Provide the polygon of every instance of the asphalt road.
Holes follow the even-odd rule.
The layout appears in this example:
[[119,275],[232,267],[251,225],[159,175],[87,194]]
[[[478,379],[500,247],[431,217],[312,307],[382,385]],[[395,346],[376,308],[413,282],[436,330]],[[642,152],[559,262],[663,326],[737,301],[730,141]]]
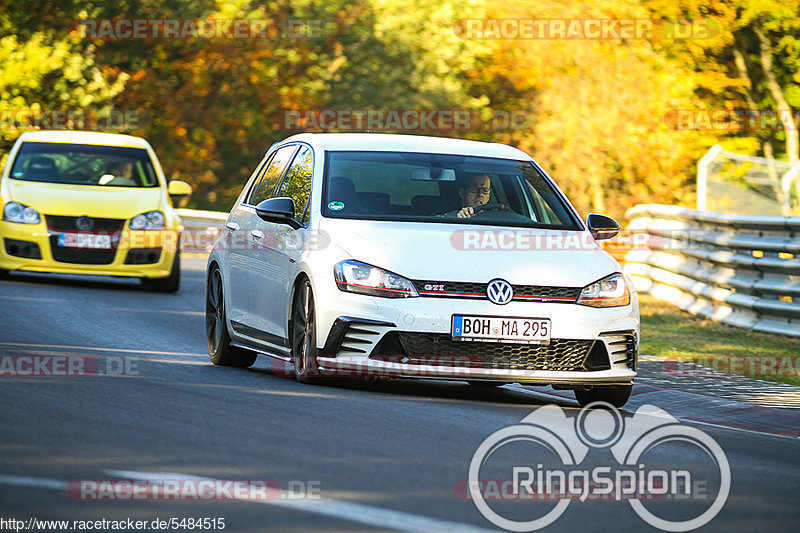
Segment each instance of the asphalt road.
[[[537,408],[553,403],[565,409],[566,419],[548,421],[549,427],[559,431],[572,427],[580,412],[576,402],[514,385],[486,390],[461,383],[402,380],[387,382],[343,381],[321,386],[303,385],[270,371],[270,362],[262,355],[251,370],[213,367],[206,353],[203,326],[203,259],[184,258],[183,289],[175,296],[144,292],[136,282],[109,278],[95,279],[41,275],[14,275],[0,285],[0,363],[18,365],[24,355],[53,366],[60,356],[83,356],[81,375],[12,376],[0,367],[0,530],[10,529],[8,520],[57,519],[73,521],[190,518],[224,519],[225,531],[448,531],[496,528],[462,492],[473,455],[480,444],[496,431],[514,425]],[[699,429],[718,443],[731,467],[730,493],[722,510],[702,529],[710,531],[795,531],[800,520],[800,439],[780,435],[683,421],[681,427]],[[72,489],[83,480],[193,480],[192,476],[225,480],[266,480],[279,489],[269,500],[234,501],[91,501]],[[691,471],[693,480],[704,479],[691,501],[659,500],[645,506],[666,520],[688,520],[708,508],[715,493],[717,467],[708,455],[684,442],[670,440],[647,453],[651,465]],[[574,501],[546,531],[656,531],[625,501]],[[513,466],[556,468],[556,456],[529,441],[516,441],[498,448],[484,463],[481,479],[509,479]],[[554,508],[552,502],[492,502],[491,508],[508,519],[531,520]],[[618,465],[608,448],[590,448],[580,468]],[[598,440],[611,418],[598,414],[591,423]],[[672,403],[668,412],[680,418],[680,405]],[[622,411],[627,425],[634,414],[630,408]],[[52,531],[80,530],[73,524]]]

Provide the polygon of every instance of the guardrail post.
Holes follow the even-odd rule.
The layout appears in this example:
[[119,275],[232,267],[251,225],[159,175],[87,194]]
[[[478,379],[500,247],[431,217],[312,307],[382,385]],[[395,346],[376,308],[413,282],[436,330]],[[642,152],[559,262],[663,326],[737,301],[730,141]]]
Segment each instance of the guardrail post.
[[[800,174],[800,162],[797,162],[790,170],[785,173],[782,179],[781,186],[783,194],[783,201],[784,215],[790,215],[791,211],[791,184]],[[800,198],[800,180],[797,185],[797,192],[799,200]]]
[[697,177],[697,210],[706,211],[707,180],[708,172],[708,167],[710,164],[723,150],[722,146],[718,144],[712,147],[698,162]]

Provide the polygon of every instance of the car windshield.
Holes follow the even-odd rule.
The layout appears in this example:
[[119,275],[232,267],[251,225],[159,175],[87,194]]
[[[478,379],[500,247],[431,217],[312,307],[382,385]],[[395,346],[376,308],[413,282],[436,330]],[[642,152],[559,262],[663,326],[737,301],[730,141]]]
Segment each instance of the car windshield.
[[12,167],[10,177],[17,180],[78,185],[88,185],[112,187],[158,187],[158,180],[150,157],[146,150],[138,148],[116,147],[80,144],[35,142],[25,142],[21,146]]
[[[581,230],[581,224],[545,175],[531,162],[482,157],[422,153],[329,151],[326,157],[323,215],[328,217],[385,220],[396,220],[538,227],[568,230]],[[474,206],[476,213],[472,218],[457,218],[458,211],[467,206]]]

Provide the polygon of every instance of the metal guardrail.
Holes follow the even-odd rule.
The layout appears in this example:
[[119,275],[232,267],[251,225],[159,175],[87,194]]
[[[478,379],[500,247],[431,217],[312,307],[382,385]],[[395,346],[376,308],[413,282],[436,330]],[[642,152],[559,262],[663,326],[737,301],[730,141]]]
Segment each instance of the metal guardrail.
[[179,208],[175,210],[181,218],[181,222],[183,229],[181,236],[181,250],[187,252],[206,252],[210,250],[217,236],[225,224],[229,213],[211,211],[195,210]]
[[691,313],[729,324],[757,331],[800,336],[800,217],[740,215],[699,211],[666,205],[639,205],[626,212],[630,223],[625,233],[631,247],[625,256],[625,270],[632,278],[638,291],[650,293],[658,299],[666,300]]
[[222,229],[229,215],[227,212],[222,212],[198,210],[180,208],[175,210],[182,220],[182,223],[185,228],[198,229],[213,227],[218,229]]

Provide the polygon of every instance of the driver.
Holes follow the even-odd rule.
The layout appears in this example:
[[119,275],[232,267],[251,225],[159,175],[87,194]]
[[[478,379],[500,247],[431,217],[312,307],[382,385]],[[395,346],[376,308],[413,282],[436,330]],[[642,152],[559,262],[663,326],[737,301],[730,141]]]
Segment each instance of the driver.
[[133,166],[132,162],[128,161],[121,161],[116,163],[111,167],[110,172],[118,178],[129,180],[133,183]]
[[101,185],[124,186],[136,186],[137,184],[133,172],[133,163],[130,161],[119,161],[109,165],[108,169],[104,175],[99,180],[98,184]]
[[474,208],[485,204],[489,202],[491,191],[491,182],[490,177],[486,174],[478,174],[473,176],[461,186],[458,189],[458,194],[461,200],[462,208],[455,214],[459,218],[469,218],[475,215]]

